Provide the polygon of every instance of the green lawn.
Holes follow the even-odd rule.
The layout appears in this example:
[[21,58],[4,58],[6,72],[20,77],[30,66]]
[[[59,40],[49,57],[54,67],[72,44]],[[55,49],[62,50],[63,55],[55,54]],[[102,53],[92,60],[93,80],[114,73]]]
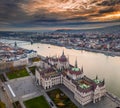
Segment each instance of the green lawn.
[[32,75],[35,75],[35,72],[36,66],[32,66],[34,67],[29,67],[30,71],[34,74]]
[[77,107],[65,94],[59,89],[55,89],[46,93],[49,95],[50,99],[51,98],[58,108],[77,108]]
[[45,96],[39,96],[41,97],[36,97],[36,98],[25,101],[24,103],[26,107],[27,108],[50,108],[49,104],[47,102],[44,97]]
[[22,77],[29,76],[29,75],[26,69],[20,69],[22,70],[17,70],[13,72],[10,72],[6,74],[9,79],[13,79]]

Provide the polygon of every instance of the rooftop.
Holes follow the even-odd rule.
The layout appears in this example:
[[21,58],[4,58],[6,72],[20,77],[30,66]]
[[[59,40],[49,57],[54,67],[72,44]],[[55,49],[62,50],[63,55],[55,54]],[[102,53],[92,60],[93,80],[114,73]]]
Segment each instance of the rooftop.
[[97,84],[99,84],[101,81],[98,79],[94,79],[93,81]]
[[10,45],[2,43],[0,43],[0,59],[8,61],[12,61],[21,59],[27,57],[27,54],[30,53],[35,52],[36,54],[36,51],[32,50],[28,50],[21,48],[17,47],[17,49],[14,47]]
[[92,90],[95,90],[97,86],[102,87],[100,86],[104,86],[104,80],[102,81],[98,79],[98,78],[93,80],[85,76],[81,78],[77,80],[76,79],[74,83],[76,83],[74,84],[78,87],[78,91],[79,90],[82,92],[88,92]]
[[83,84],[78,85],[83,89],[89,88],[90,86],[86,84],[83,83]]
[[77,72],[81,70],[78,68],[72,68],[72,71],[76,71]]
[[75,67],[74,67],[70,69],[69,72],[71,74],[80,75],[84,72],[79,69],[81,68]]
[[47,68],[49,69],[45,69],[38,72],[45,78],[53,77],[56,76],[60,75],[57,71],[52,68]]
[[88,87],[92,86],[92,84],[84,79],[85,78],[80,78],[82,79],[77,80],[77,84],[78,84],[80,88],[85,89],[90,88]]

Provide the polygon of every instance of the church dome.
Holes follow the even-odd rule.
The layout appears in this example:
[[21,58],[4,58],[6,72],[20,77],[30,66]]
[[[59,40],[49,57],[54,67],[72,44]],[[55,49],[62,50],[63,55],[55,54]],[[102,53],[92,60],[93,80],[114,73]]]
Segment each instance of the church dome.
[[64,54],[64,50],[63,53],[59,59],[60,62],[67,62],[68,61],[65,55]]

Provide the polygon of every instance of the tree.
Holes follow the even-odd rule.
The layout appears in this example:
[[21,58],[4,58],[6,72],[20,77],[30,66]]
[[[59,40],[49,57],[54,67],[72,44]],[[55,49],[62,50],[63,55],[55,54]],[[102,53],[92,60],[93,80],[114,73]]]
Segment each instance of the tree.
[[5,104],[4,103],[0,101],[0,108],[6,108]]

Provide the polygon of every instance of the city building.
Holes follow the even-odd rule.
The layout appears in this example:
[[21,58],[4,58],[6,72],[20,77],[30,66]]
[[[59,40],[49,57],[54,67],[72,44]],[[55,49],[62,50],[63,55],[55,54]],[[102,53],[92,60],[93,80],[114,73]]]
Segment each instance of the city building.
[[37,51],[31,50],[25,50],[25,54],[27,55],[28,59],[32,58],[37,57]]
[[5,44],[0,42],[0,69],[1,71],[8,70],[11,68],[24,66],[28,65],[29,61],[29,59],[36,57],[37,57],[37,52],[33,50],[28,50],[18,47],[16,42],[15,41],[14,46],[8,45],[10,44]]
[[[64,51],[62,55],[60,58],[49,58],[52,60],[50,60],[47,58],[45,62],[43,61],[42,61],[40,66],[36,69],[35,78],[36,76],[36,82],[40,85],[42,85],[44,89],[48,89],[53,87],[55,85],[62,84],[68,88],[69,90],[73,92],[74,96],[74,97],[81,105],[85,105],[91,102],[96,103],[96,102],[101,100],[101,99],[105,94],[106,93],[105,82],[104,80],[99,80],[97,76],[96,76],[95,80],[94,78],[93,80],[84,75],[83,70],[83,66],[80,70],[77,65],[77,59],[75,62],[75,66],[71,66],[70,64],[65,65],[65,61],[67,63],[69,60],[65,58]],[[56,66],[58,62],[59,65],[59,60],[61,60],[61,57],[63,61],[63,57],[64,58],[64,62],[61,62],[60,67],[62,67],[62,71],[61,68],[55,67],[53,65],[55,62]],[[44,69],[45,64],[47,64],[45,68]],[[53,60],[52,61],[52,62],[49,61]],[[48,65],[49,63],[49,67]],[[53,62],[54,60],[54,63]],[[63,67],[64,66],[66,67]],[[67,67],[68,66],[70,67]]]

